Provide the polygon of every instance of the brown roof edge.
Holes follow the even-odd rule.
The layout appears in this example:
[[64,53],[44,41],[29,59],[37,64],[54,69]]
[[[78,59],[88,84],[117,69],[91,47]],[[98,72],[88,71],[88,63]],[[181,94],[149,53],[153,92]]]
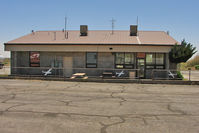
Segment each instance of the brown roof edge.
[[73,43],[71,44],[67,43],[69,44],[64,43],[66,44],[62,43],[4,43],[4,45],[126,45],[141,46],[173,46],[176,44],[92,44],[84,43],[86,44],[82,43]]

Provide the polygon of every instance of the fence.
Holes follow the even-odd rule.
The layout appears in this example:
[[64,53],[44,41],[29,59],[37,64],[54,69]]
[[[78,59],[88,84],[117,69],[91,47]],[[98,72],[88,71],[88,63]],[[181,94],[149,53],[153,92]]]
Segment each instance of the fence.
[[11,67],[12,75],[32,76],[42,76],[61,77],[65,77],[69,78],[73,76],[75,73],[78,77],[78,74],[85,74],[84,76],[88,77],[89,78],[101,78],[99,77],[108,78],[123,78],[138,79],[140,73],[138,69],[120,69],[102,68],[66,68],[48,67],[13,67],[12,69]]
[[151,75],[152,79],[155,80],[184,80],[195,81],[199,81],[199,71],[195,70],[179,70],[163,69],[165,70],[159,69],[153,69]]
[[[140,77],[141,73],[139,69],[120,69],[100,68],[77,68],[69,69],[61,68],[41,67],[17,67],[11,68],[7,66],[4,66],[0,71],[0,76],[10,75],[12,70],[12,75],[31,76],[36,76],[63,77],[71,77],[75,74],[80,73],[85,73],[85,76],[89,78],[96,78],[105,77],[114,78],[133,79],[140,79]],[[158,69],[153,69],[149,70],[145,70],[145,78],[155,80],[182,80],[199,81],[199,71],[195,70],[180,71],[178,70]]]

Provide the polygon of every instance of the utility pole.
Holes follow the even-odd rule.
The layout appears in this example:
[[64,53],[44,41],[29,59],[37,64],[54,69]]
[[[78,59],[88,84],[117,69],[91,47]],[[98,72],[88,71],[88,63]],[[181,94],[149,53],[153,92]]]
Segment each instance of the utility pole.
[[112,34],[114,34],[115,22],[117,21],[112,18],[111,22],[112,26]]

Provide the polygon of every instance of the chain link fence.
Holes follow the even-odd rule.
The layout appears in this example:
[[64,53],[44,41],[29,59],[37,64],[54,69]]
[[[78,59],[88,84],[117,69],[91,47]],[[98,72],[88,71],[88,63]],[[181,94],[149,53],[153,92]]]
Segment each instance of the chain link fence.
[[[142,72],[141,73],[139,69],[120,69],[100,68],[77,68],[69,69],[53,67],[17,67],[11,68],[8,66],[3,66],[0,70],[0,76],[6,76],[11,75],[11,71],[12,71],[12,75],[21,76],[32,76],[51,77],[62,77],[66,78],[77,77],[98,78],[113,78],[132,79],[140,79],[140,76]],[[148,79],[157,80],[180,80],[195,81],[199,81],[199,71],[197,70],[179,70],[159,69],[153,69]]]
[[153,80],[180,80],[195,81],[199,81],[199,71],[195,70],[179,70],[163,69],[165,70],[159,69],[153,69],[152,72],[152,76],[151,76]]
[[119,69],[101,68],[66,68],[48,67],[14,67],[10,69],[9,73],[5,71],[5,69],[4,67],[1,71],[3,72],[0,74],[10,74],[10,71],[12,71],[12,75],[19,76],[17,75],[24,76],[33,76],[50,77],[59,77],[70,78],[75,76],[76,77],[82,77],[82,76],[90,78],[121,78],[126,79],[124,78],[133,79],[138,79],[140,73],[138,69]]

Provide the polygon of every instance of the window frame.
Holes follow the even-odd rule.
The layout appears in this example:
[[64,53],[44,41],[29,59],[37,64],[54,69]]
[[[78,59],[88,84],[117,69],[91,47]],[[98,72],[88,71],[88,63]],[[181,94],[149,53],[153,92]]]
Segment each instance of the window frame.
[[[85,65],[86,63],[86,68],[97,68],[98,66],[98,53],[96,52],[86,52],[86,60]],[[87,59],[88,55],[87,54],[89,53],[95,53],[96,55],[96,63],[87,63]],[[90,67],[87,65],[95,65],[95,67]]]
[[[114,63],[115,65],[115,69],[134,69],[135,67],[135,53],[131,52],[116,52],[115,55],[115,59]],[[118,64],[116,63],[117,57],[116,59],[117,53],[124,54],[124,63],[123,64],[119,64],[118,62]],[[126,54],[130,54],[133,55],[134,56],[133,63],[134,64],[130,63],[132,64],[126,64],[125,60]],[[119,65],[124,67],[120,68],[117,67]],[[130,68],[126,67],[128,66],[133,66]],[[131,57],[131,62],[132,60],[132,56]]]
[[[166,54],[164,53],[146,53],[146,58],[147,56],[147,54],[154,54],[155,56],[155,60],[154,64],[147,64],[147,60],[146,59],[145,68],[148,69],[165,69],[166,67]],[[164,58],[163,56],[164,60],[163,58],[163,64],[161,65],[162,64],[157,64],[156,61],[156,55],[158,54],[163,54]],[[154,68],[147,68],[147,66],[152,67]],[[158,67],[162,67],[163,68],[158,68]]]

